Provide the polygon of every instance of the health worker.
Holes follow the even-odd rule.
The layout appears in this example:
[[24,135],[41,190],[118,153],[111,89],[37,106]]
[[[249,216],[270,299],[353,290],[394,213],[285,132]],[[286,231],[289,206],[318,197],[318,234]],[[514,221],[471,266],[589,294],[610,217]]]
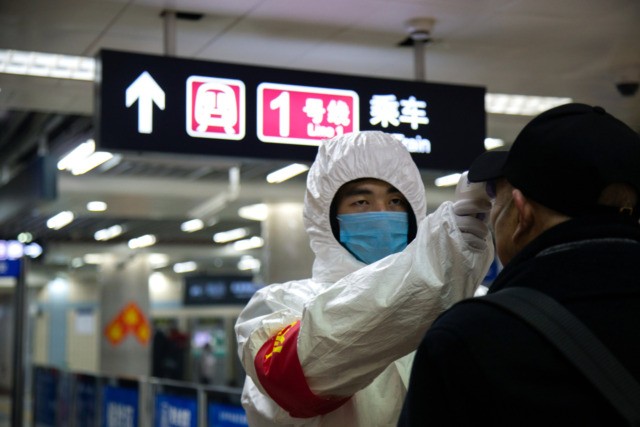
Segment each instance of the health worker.
[[425,191],[419,170],[404,145],[388,133],[366,131],[339,136],[322,142],[308,176],[303,219],[315,256],[311,278],[269,285],[257,291],[240,315],[235,326],[239,356],[247,373],[242,399],[250,426],[339,426],[360,427],[395,426],[402,407],[415,349],[435,318],[454,303],[472,295],[485,276],[494,254],[485,214],[492,208],[483,187],[478,192],[464,179],[458,185],[458,202],[445,201],[434,213],[427,216]]

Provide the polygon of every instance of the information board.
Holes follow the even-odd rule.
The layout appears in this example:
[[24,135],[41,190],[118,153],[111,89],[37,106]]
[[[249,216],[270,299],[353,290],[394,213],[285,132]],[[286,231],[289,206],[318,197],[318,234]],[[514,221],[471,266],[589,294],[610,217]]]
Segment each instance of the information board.
[[197,427],[198,417],[198,407],[196,398],[183,397],[164,394],[157,394],[155,400],[155,412],[154,427]]
[[138,390],[130,388],[118,387],[106,385],[103,390],[102,423],[102,427],[138,427]]
[[246,414],[243,408],[239,406],[217,403],[209,403],[208,408],[207,427],[248,427],[248,424]]
[[324,138],[360,130],[378,130],[393,134],[406,145],[420,168],[466,170],[472,160],[484,151],[486,120],[484,105],[485,88],[481,87],[375,78],[213,62],[105,50],[100,52],[96,102],[96,142],[100,149],[111,151],[177,153],[247,158],[313,161],[320,141]]
[[183,304],[188,306],[197,305],[236,304],[246,304],[252,296],[262,285],[253,282],[251,277],[233,276],[193,275],[184,277],[184,288]]

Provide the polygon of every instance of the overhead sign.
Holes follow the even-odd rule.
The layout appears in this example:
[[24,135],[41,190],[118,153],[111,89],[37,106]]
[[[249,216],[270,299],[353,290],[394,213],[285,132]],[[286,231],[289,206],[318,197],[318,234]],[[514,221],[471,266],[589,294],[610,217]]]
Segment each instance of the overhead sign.
[[183,303],[186,305],[204,305],[227,304],[246,304],[252,296],[261,285],[253,282],[251,277],[233,276],[206,276],[196,275],[194,276],[186,276],[184,280],[184,294]]
[[202,61],[111,51],[100,52],[100,71],[96,100],[96,142],[101,149],[113,151],[175,153],[290,160],[313,161],[321,139],[361,130],[380,130],[394,135],[406,145],[418,165],[423,168],[465,170],[474,158],[483,152],[486,124],[483,87],[372,78]]

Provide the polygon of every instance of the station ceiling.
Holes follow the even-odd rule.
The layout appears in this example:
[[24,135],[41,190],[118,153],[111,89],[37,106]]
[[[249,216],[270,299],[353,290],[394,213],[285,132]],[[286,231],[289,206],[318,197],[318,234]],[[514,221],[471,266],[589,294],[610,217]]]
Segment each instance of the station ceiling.
[[[640,81],[640,3],[636,0],[458,0],[246,0],[242,1],[118,0],[87,1],[83,0],[0,0],[0,48],[93,57],[102,49],[175,56],[192,59],[402,80],[416,79],[415,49],[406,43],[416,18],[434,18],[424,53],[424,79],[429,82],[484,86],[491,93],[568,97],[575,101],[600,105],[640,132],[640,94],[624,96],[616,88],[617,83]],[[128,153],[116,168],[75,176],[63,171],[58,174],[58,198],[0,222],[0,238],[9,239],[26,230],[52,248],[44,263],[59,268],[84,253],[113,249],[135,235],[156,234],[159,250],[170,254],[173,262],[196,259],[209,269],[235,268],[238,256],[212,243],[212,233],[245,225],[258,235],[261,224],[238,217],[237,211],[240,206],[262,202],[302,202],[305,174],[277,186],[265,183],[265,175],[289,162],[136,154]],[[95,98],[93,82],[0,74],[0,152],[3,181],[38,151],[61,156],[74,144],[92,135]],[[216,222],[195,233],[180,232],[180,225],[192,211],[226,190],[231,168],[240,168],[240,192],[216,212]],[[486,136],[503,139],[508,146],[530,117],[488,113]],[[452,191],[433,187],[433,179],[447,171],[423,171],[431,209],[452,196]],[[128,234],[108,244],[94,241],[93,233],[114,223],[127,224]],[[55,232],[44,227],[47,218],[62,209],[76,212],[76,222]],[[110,208],[104,213],[88,213],[84,205],[90,200],[104,200]],[[171,30],[167,29],[166,11],[179,12]]]

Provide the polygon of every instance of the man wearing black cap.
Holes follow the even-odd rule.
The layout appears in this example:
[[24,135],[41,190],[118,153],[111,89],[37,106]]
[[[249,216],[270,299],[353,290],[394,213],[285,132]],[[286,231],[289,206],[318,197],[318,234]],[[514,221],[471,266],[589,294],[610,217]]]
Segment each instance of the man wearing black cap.
[[[494,198],[490,219],[499,259],[505,267],[490,287],[489,294],[513,287],[532,288],[551,297],[567,309],[592,331],[636,380],[640,381],[640,216],[640,135],[600,108],[581,104],[567,104],[542,113],[523,128],[509,152],[486,152],[472,164],[467,178],[473,182],[486,182],[488,191]],[[448,425],[537,426],[546,425],[604,426],[626,425],[616,410],[567,359],[538,333],[518,318],[496,306],[472,300],[455,305],[441,316],[427,333],[415,357],[410,383],[399,426]]]

